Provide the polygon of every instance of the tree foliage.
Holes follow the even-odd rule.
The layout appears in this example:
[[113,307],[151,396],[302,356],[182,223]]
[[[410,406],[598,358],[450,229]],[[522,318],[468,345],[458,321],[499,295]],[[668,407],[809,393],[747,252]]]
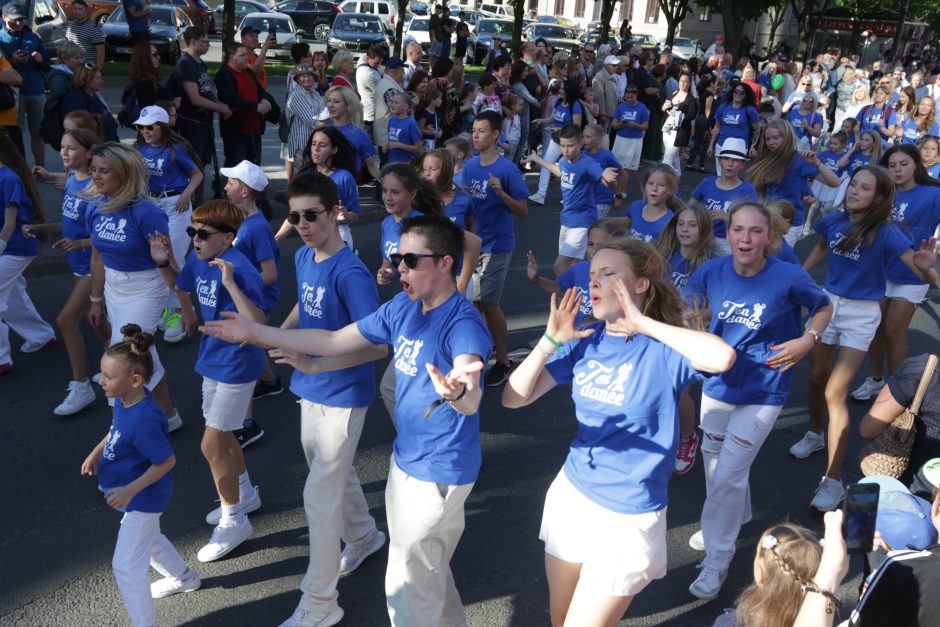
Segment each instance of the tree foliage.
[[[696,5],[722,15],[726,51],[734,54],[739,50],[745,25],[750,20],[756,20],[773,4],[782,0],[697,0]],[[661,0],[662,3],[670,0]]]
[[674,41],[678,27],[687,15],[690,4],[690,0],[659,0],[660,8],[667,24],[667,32],[665,45],[670,48],[674,45]]

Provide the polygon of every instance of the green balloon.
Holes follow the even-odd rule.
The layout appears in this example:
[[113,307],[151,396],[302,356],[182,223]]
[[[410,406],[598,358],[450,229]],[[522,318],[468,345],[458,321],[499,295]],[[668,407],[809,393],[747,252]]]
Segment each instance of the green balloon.
[[771,81],[771,85],[774,90],[780,90],[784,85],[784,77],[779,74],[775,74]]

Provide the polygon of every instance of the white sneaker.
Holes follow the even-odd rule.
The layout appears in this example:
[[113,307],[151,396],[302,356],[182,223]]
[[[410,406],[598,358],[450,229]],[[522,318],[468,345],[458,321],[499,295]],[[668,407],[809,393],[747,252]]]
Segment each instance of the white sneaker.
[[49,346],[55,345],[58,339],[54,336],[45,342],[24,342],[19,349],[21,353],[28,354],[37,352]]
[[251,536],[253,529],[247,517],[241,516],[241,521],[230,525],[220,525],[215,528],[208,544],[200,549],[197,555],[200,562],[209,562],[217,560],[228,554]]
[[[240,511],[246,514],[256,511],[261,507],[260,491],[258,486],[253,486],[253,491],[250,497],[240,499]],[[212,526],[217,526],[221,519],[221,506],[209,512],[206,517],[206,523]]]
[[701,571],[696,579],[689,588],[689,592],[695,597],[706,600],[714,600],[718,595],[727,575],[727,571],[719,571],[707,566],[701,566]]
[[817,487],[815,495],[811,502],[810,507],[822,512],[832,511],[839,507],[844,498],[844,489],[841,481],[824,476]]
[[280,627],[330,627],[339,623],[344,618],[344,611],[338,605],[333,611],[328,614],[321,614],[312,612],[298,607],[289,619],[280,624]]
[[528,196],[528,200],[536,204],[543,205],[545,204],[545,195],[537,192]]
[[341,555],[339,575],[341,577],[347,576],[360,566],[365,559],[383,547],[386,541],[386,535],[380,531],[376,530],[370,538],[365,542],[358,546],[347,544],[344,548]]
[[94,389],[89,381],[70,381],[68,385],[69,392],[66,397],[54,410],[54,415],[67,416],[77,413],[95,401],[96,397]]
[[171,577],[165,577],[155,582],[151,583],[151,595],[153,599],[164,598],[173,594],[191,592],[200,588],[201,582],[197,571],[190,567],[187,572],[189,576],[182,579],[178,579]]
[[182,427],[182,420],[177,410],[172,417],[168,418],[168,432],[172,432]]
[[700,529],[692,535],[689,539],[688,543],[689,547],[696,551],[705,551],[704,539],[702,530]]
[[825,440],[823,434],[818,434],[812,431],[807,431],[803,438],[789,449],[789,453],[794,457],[800,459],[805,459],[815,452],[825,448]]
[[856,400],[863,401],[870,400],[873,396],[877,396],[886,383],[884,379],[877,381],[870,377],[866,377],[863,383],[851,393],[851,397]]

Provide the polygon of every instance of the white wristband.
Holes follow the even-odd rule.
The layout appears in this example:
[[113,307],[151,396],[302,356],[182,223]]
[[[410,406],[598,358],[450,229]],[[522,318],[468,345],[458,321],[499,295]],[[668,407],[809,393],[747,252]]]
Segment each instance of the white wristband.
[[104,302],[104,297],[99,297],[91,296],[90,294],[89,298],[90,302],[95,304]]

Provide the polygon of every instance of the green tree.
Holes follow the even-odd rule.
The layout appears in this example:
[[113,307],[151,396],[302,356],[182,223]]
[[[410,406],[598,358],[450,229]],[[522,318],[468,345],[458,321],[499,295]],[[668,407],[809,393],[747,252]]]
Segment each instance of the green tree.
[[678,27],[686,16],[689,8],[690,0],[659,0],[660,7],[667,24],[667,32],[665,45],[670,48],[674,45],[674,41]]
[[805,59],[808,52],[806,49],[810,41],[815,30],[815,25],[811,18],[818,8],[818,0],[789,0],[793,16],[797,23],[798,37],[799,41],[798,54],[802,53]]
[[598,44],[604,44],[609,42],[610,22],[612,18],[615,5],[618,0],[602,0],[600,19],[600,30]]
[[849,46],[849,50],[855,51],[860,49],[861,35],[862,30],[861,25],[861,20],[871,17],[879,16],[879,9],[882,4],[874,0],[837,0],[838,5],[849,10],[851,14],[853,27]]
[[[725,50],[734,55],[739,51],[745,25],[748,21],[758,19],[773,4],[780,0],[697,0],[696,4],[701,8],[705,8],[722,15],[723,27],[725,38]],[[660,0],[664,4],[670,1],[675,2],[680,0]]]

